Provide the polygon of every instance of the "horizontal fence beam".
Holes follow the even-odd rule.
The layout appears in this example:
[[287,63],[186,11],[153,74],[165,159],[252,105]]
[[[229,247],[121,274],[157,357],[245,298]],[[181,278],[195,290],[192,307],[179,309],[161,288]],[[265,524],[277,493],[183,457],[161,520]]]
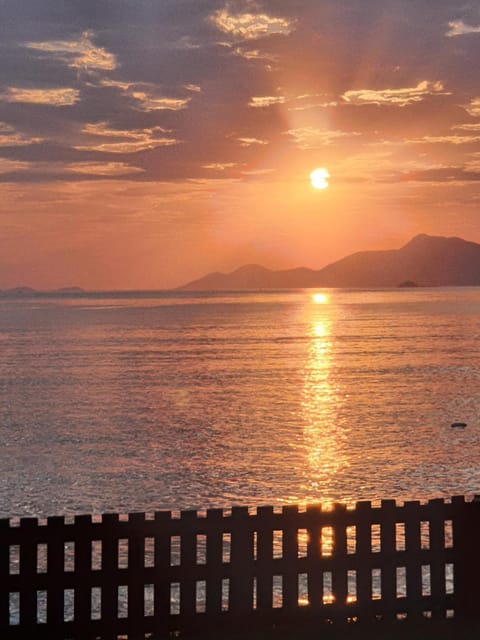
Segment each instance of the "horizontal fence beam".
[[480,501],[459,496],[449,500],[437,499],[422,503],[385,500],[380,503],[360,502],[350,508],[338,503],[329,508],[318,505],[250,508],[242,507],[220,510],[119,514],[65,518],[0,520],[0,638],[34,637],[63,638],[101,638],[162,636],[174,631],[178,633],[246,626],[250,629],[281,623],[295,624],[363,622],[418,617],[424,619],[476,615],[476,584],[480,563],[477,543],[480,521]]

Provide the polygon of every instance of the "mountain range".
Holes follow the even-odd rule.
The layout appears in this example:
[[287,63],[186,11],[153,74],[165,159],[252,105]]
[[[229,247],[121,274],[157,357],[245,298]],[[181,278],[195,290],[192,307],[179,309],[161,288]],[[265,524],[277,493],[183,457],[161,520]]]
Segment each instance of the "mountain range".
[[416,236],[401,248],[392,250],[360,251],[347,256],[318,270],[314,270],[304,267],[285,270],[271,270],[259,265],[246,265],[230,273],[215,272],[181,286],[179,290],[191,291],[208,290],[249,290],[324,287],[369,288],[388,288],[402,286],[480,286],[480,244],[455,237],[443,237],[421,234]]

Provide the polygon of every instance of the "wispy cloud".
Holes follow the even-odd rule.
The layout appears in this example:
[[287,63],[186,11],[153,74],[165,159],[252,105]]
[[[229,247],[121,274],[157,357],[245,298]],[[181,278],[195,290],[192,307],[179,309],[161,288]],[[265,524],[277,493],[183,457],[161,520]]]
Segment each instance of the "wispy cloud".
[[466,24],[461,20],[455,20],[448,23],[449,30],[444,34],[448,37],[453,37],[465,35],[475,33],[480,33],[480,25],[475,26]]
[[[190,94],[188,97],[175,97],[162,95],[161,88],[152,83],[123,81],[107,78],[101,78],[98,84],[93,83],[94,86],[116,89],[126,96],[136,101],[136,106],[138,110],[149,112],[152,111],[168,110],[173,111],[181,110],[187,107],[192,98]],[[180,86],[180,88],[183,92],[194,93],[200,93],[202,88],[198,85],[190,84]]]
[[342,138],[348,138],[360,135],[358,132],[347,132],[339,130],[329,130],[319,129],[310,126],[306,127],[302,127],[286,131],[285,134],[291,137],[298,148],[303,150],[319,148],[326,145],[330,145]]
[[[102,87],[118,89],[118,90],[126,92],[132,87],[134,86],[134,83],[113,79],[106,77],[100,79],[98,84]],[[94,81],[91,86],[98,86]]]
[[221,31],[232,36],[248,40],[255,39],[276,34],[285,35],[290,34],[293,29],[293,22],[285,18],[274,17],[264,13],[231,13],[228,6],[214,13],[209,20]]
[[68,163],[43,161],[27,162],[0,158],[0,173],[21,172],[27,172],[32,176],[41,176],[48,175],[56,178],[59,177],[79,174],[94,177],[115,177],[131,175],[144,172],[142,168],[130,165],[124,162],[88,162],[90,161]]
[[245,147],[249,147],[253,145],[265,145],[269,144],[269,141],[264,139],[260,139],[253,137],[239,137],[241,138],[237,138],[237,140],[240,144],[240,146]]
[[10,125],[4,122],[0,122],[0,147],[15,146],[24,146],[41,142],[43,138],[37,137],[33,137],[20,132]]
[[62,106],[71,106],[79,101],[79,90],[67,87],[50,89],[34,89],[14,87],[8,87],[6,90],[0,93],[0,100],[12,103],[24,103],[48,105],[59,107]]
[[132,91],[131,96],[138,101],[140,109],[146,111],[166,110],[175,111],[186,108],[190,100],[190,98],[159,97],[152,93],[147,91]]
[[189,35],[182,36],[175,44],[173,48],[181,50],[194,50],[202,48],[202,44],[198,42],[193,40]]
[[480,97],[476,97],[471,100],[469,104],[465,105],[464,106],[464,107],[468,113],[472,116],[476,117],[480,117]]
[[421,138],[408,140],[405,142],[413,144],[432,143],[438,144],[441,143],[446,144],[459,145],[477,142],[480,141],[480,136],[443,135],[437,136],[425,136]]
[[201,86],[194,84],[185,84],[187,85],[183,85],[186,90],[195,93],[201,93],[202,89],[201,90]]
[[[324,96],[316,94],[310,95],[309,93],[304,95],[296,96],[293,100],[291,105],[288,108],[289,111],[302,111],[311,109],[316,108],[323,108],[334,107],[338,106],[338,102],[333,100],[326,100]],[[320,100],[319,98],[324,98]]]
[[9,173],[29,169],[31,164],[28,162],[13,160],[2,158],[0,158],[0,174]]
[[231,162],[227,162],[223,163],[219,162],[211,162],[213,163],[209,163],[202,165],[202,168],[210,170],[219,171],[224,171],[227,169],[235,167],[239,163]]
[[85,150],[115,153],[131,153],[163,146],[171,146],[179,143],[179,140],[166,136],[171,132],[160,127],[140,129],[130,129],[122,130],[110,128],[107,122],[102,122],[98,123],[90,123],[83,127],[82,132],[90,136],[96,137],[107,138],[109,141],[99,142],[74,146],[79,150]]
[[415,87],[410,87],[395,89],[371,90],[373,89],[351,90],[346,92],[341,96],[345,102],[355,105],[365,105],[369,104],[381,106],[382,105],[390,105],[402,107],[411,104],[419,102],[431,95],[451,95],[444,90],[444,86],[442,82],[438,81],[432,82],[427,80],[418,83]]
[[247,106],[258,108],[268,107],[277,104],[282,104],[286,103],[289,111],[301,111],[316,108],[334,107],[338,105],[337,101],[330,100],[326,99],[327,96],[320,94],[303,94],[301,95],[255,96],[251,98]]
[[473,152],[467,159],[465,163],[465,167],[469,170],[472,171],[476,171],[480,172],[480,152]]
[[276,172],[277,170],[273,168],[264,168],[262,169],[247,170],[240,172],[243,174],[241,175],[250,176],[258,176],[267,175]]
[[95,162],[81,162],[63,165],[66,173],[85,174],[101,176],[108,176],[112,177],[138,173],[142,173],[144,170],[139,167],[129,165],[123,162],[109,162],[105,163]]
[[286,96],[258,96],[252,97],[248,105],[248,106],[256,108],[262,108],[271,106],[277,104],[282,104],[286,102]]
[[234,54],[245,59],[250,60],[263,61],[271,63],[278,61],[279,57],[275,55],[270,53],[264,52],[258,49],[250,49],[242,47],[236,47],[232,50]]
[[94,35],[91,31],[84,31],[78,39],[74,40],[67,40],[35,41],[24,43],[24,47],[41,52],[42,54],[53,56],[65,63],[70,67],[75,69],[111,71],[117,67],[117,61],[115,55],[109,52],[105,48],[96,46],[91,42]]
[[454,125],[452,128],[456,130],[479,132],[480,134],[480,122],[476,122],[478,123],[460,124]]

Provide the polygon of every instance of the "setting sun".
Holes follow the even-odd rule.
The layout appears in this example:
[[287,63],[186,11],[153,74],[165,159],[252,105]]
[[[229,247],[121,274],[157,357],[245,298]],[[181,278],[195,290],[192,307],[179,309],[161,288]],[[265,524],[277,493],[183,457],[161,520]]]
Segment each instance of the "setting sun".
[[312,186],[316,189],[322,190],[327,188],[329,186],[328,179],[330,178],[330,174],[327,169],[323,168],[317,168],[310,173],[310,178]]

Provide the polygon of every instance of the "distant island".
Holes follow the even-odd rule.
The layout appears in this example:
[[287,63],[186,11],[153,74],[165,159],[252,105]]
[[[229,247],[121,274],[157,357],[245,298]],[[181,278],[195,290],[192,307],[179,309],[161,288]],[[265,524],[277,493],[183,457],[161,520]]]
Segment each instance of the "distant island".
[[440,286],[480,286],[480,244],[467,241],[457,237],[443,237],[421,234],[416,236],[400,249],[390,250],[357,252],[317,270],[302,267],[286,270],[271,270],[259,265],[246,265],[228,274],[215,272],[181,286],[176,290],[193,291],[247,290],[328,287],[361,288],[433,287]]
[[80,287],[76,286],[73,286],[69,287],[64,287],[54,290],[53,293],[70,294],[76,294],[85,293],[85,290]]
[[0,295],[7,296],[12,296],[25,297],[39,295],[66,294],[64,295],[81,294],[85,293],[85,290],[77,286],[67,287],[46,291],[40,291],[30,287],[24,286],[20,286],[4,290],[0,290]]

